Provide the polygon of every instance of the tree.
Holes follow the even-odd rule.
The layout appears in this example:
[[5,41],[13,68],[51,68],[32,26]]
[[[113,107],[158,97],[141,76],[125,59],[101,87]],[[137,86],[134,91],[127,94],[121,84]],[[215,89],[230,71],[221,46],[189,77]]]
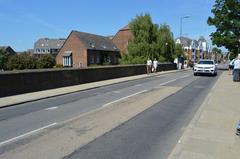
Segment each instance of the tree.
[[149,14],[145,14],[145,15],[136,16],[136,18],[131,21],[129,25],[134,37],[130,42],[129,40],[128,50],[128,54],[129,54],[127,58],[133,60],[136,56],[138,60],[134,62],[143,63],[145,63],[145,61],[147,58],[148,57],[153,58],[156,45],[157,35],[158,26],[155,24],[153,24],[152,20]]
[[55,64],[55,60],[53,56],[49,54],[44,55],[40,56],[41,57],[37,59],[37,61],[36,65],[38,69],[47,68],[53,68],[53,67]]
[[0,50],[0,69],[2,70],[6,69],[6,65],[8,58],[9,55],[8,54],[5,50],[1,49]]
[[230,50],[236,56],[240,51],[240,22],[239,18],[240,12],[240,1],[238,0],[216,0],[212,10],[212,12],[214,15],[214,17],[209,17],[207,22],[211,27],[212,25],[216,27],[216,31],[214,32],[210,35],[214,44],[215,44],[219,47],[223,46]]
[[212,50],[213,55],[214,53],[214,57],[215,59],[213,60],[217,61],[218,59],[216,58],[220,55],[222,55],[222,50],[216,47],[215,46]]
[[183,49],[181,44],[175,44],[175,49],[173,58],[174,57],[175,58],[179,57],[184,56],[183,53],[184,55]]
[[173,61],[174,55],[175,42],[174,41],[173,35],[170,30],[170,27],[168,25],[164,24],[162,26],[161,24],[158,30],[157,39],[158,53],[158,57],[160,57],[162,56],[166,61],[171,62]]

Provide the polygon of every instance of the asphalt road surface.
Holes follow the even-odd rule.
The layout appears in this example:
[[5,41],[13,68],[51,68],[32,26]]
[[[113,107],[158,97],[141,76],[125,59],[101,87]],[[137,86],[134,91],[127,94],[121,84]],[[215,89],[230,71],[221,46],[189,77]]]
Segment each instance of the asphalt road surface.
[[30,135],[80,115],[101,107],[132,97],[160,86],[174,86],[183,87],[183,89],[162,101],[146,111],[145,111],[129,121],[80,149],[66,158],[102,158],[106,159],[111,158],[152,158],[156,157],[165,158],[177,141],[185,127],[191,119],[201,103],[206,96],[209,90],[216,81],[217,77],[194,77],[191,70],[182,72],[167,74],[111,85],[89,90],[32,102],[27,103],[0,109],[0,153],[4,151],[4,145],[16,144],[17,141]]
[[[88,159],[166,159],[178,141],[182,134],[185,128],[193,117],[199,107],[216,81],[217,77],[210,77],[204,76],[202,77],[198,77],[181,90],[169,97],[158,103],[149,109],[138,115],[127,122],[107,133],[94,141],[83,147],[82,147],[70,155],[65,157],[67,159],[77,159],[81,158]],[[193,77],[188,77],[189,79],[193,79]],[[174,85],[177,83],[173,83],[170,85]]]

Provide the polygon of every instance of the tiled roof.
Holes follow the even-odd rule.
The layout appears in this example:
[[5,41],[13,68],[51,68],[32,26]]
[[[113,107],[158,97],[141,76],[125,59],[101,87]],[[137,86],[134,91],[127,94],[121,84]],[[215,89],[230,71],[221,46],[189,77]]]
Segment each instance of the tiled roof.
[[65,41],[65,39],[52,39],[47,38],[43,38],[39,39],[36,43],[35,41],[34,48],[52,48],[57,49],[61,48],[63,44]]
[[130,29],[129,25],[126,25],[126,26],[120,29],[120,31],[129,30]]
[[72,31],[72,33],[76,35],[84,44],[87,49],[91,50],[95,50],[112,51],[119,51],[119,50],[108,37],[98,35],[82,32],[76,31]]
[[[192,39],[185,37],[181,37],[181,44],[185,47],[187,47],[191,45]],[[180,37],[176,38],[179,39],[180,39]]]

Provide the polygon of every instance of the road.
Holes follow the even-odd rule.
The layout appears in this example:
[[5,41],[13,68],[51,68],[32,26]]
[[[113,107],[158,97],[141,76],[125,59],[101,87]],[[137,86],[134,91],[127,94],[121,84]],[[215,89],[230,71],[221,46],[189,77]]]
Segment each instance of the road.
[[150,91],[154,89],[158,89],[163,86],[168,86],[181,87],[181,90],[156,104],[152,107],[101,137],[76,151],[77,152],[65,157],[68,158],[131,158],[166,158],[173,147],[198,108],[215,82],[218,77],[194,77],[191,71],[181,72],[151,77],[117,84],[79,92],[52,98],[37,101],[14,106],[12,107],[0,109],[0,153],[4,153],[6,145],[16,144],[17,141],[27,137],[35,133],[40,133],[43,129],[51,127],[96,109],[103,108],[107,106]]
[[[180,91],[160,102],[156,104],[152,107],[134,118],[94,141],[78,150],[65,158],[72,159],[82,158],[87,159],[148,159],[167,158],[167,157],[183,132],[185,127],[186,127],[199,107],[213,85],[217,78],[201,77],[194,78],[189,76],[186,80],[191,79],[189,84]],[[170,85],[177,85],[175,82]]]

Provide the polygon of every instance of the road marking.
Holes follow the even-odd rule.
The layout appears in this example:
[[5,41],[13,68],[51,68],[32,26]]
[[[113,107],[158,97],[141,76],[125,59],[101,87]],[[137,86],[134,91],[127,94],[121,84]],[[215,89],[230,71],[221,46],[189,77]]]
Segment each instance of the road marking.
[[188,75],[186,75],[180,78],[180,79],[185,78],[193,75],[190,74]]
[[57,107],[52,107],[44,109],[48,111],[49,110],[54,110],[59,108]]
[[164,74],[166,75],[159,75],[155,77],[159,77],[157,78],[168,76],[168,74]]
[[136,84],[138,85],[134,85],[137,87],[142,86],[142,84]]
[[53,123],[49,125],[48,125],[32,131],[21,135],[13,138],[11,139],[9,139],[0,143],[0,146],[2,146],[9,143],[13,142],[25,137],[38,132],[42,130],[53,126],[57,124],[58,123]]
[[153,88],[161,88],[161,86],[163,86],[167,84],[171,83],[180,79],[182,79],[190,76],[192,75],[186,75],[184,76],[183,76],[179,78],[174,79],[166,82],[162,83],[155,87]]
[[160,84],[157,86],[162,86],[168,84],[177,80],[178,79],[174,79]]
[[147,91],[148,90],[145,90],[138,92],[134,94],[124,97],[114,101],[108,103],[103,105],[102,107],[105,107],[112,104],[120,101],[126,99],[137,95],[143,93]]

